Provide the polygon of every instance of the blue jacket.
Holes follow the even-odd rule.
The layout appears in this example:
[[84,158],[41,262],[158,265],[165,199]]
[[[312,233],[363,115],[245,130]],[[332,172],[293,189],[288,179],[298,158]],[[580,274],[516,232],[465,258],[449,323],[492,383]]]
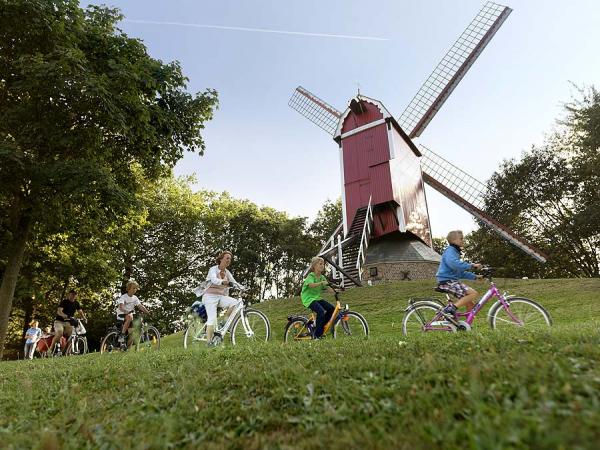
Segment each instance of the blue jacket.
[[461,260],[459,251],[450,244],[443,253],[439,267],[436,276],[438,283],[445,281],[458,281],[460,278],[474,280],[477,278],[475,274],[466,270],[473,268],[471,264]]

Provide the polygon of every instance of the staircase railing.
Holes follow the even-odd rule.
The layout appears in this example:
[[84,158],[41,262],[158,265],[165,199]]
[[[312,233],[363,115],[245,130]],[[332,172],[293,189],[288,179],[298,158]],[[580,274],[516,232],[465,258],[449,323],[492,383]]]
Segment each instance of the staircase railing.
[[[333,249],[337,249],[337,261],[342,262],[342,242],[343,224],[343,220],[336,228],[331,235],[323,245],[317,254],[317,256],[328,256],[333,253]],[[336,269],[332,268],[332,274],[333,278],[338,278],[339,276]],[[310,267],[307,267],[302,274],[303,278],[307,276]],[[336,260],[336,256],[332,259]]]
[[370,197],[365,217],[365,221],[363,229],[359,246],[359,250],[356,264],[356,268],[358,271],[358,276],[360,281],[362,281],[362,266],[366,258],[366,251],[368,247],[369,242],[369,238],[371,234],[372,225],[373,221],[373,215],[371,201],[371,197]]

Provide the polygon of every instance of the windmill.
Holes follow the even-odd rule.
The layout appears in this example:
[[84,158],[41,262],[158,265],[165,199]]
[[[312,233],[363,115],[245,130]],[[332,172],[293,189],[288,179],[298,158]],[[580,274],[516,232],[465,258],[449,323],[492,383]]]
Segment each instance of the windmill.
[[342,179],[342,195],[343,217],[340,224],[318,253],[334,265],[334,275],[340,276],[345,284],[361,285],[364,278],[379,279],[432,278],[439,263],[439,255],[433,251],[424,182],[470,213],[509,242],[537,260],[545,263],[545,255],[484,211],[483,196],[485,185],[421,144],[418,146],[412,141],[421,134],[512,11],[509,7],[487,2],[441,60],[401,115],[396,120],[380,101],[359,94],[350,100],[345,111],[341,112],[302,87],[296,89],[289,102],[289,106],[310,120],[333,137],[339,148]]

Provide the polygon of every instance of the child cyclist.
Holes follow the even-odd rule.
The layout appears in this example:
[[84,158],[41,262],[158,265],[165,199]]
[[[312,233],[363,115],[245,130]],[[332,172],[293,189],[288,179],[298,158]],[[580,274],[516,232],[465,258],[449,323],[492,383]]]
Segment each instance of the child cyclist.
[[333,289],[328,286],[327,280],[323,274],[325,267],[325,263],[323,258],[317,256],[312,258],[310,266],[309,272],[303,283],[301,294],[301,300],[304,306],[312,310],[317,315],[316,323],[315,338],[319,339],[323,338],[324,325],[330,320],[335,308],[328,302],[322,299],[322,295],[324,291],[334,293]]
[[462,231],[456,230],[448,233],[447,240],[449,245],[443,253],[439,268],[436,274],[439,289],[455,296],[458,300],[456,303],[448,305],[443,311],[445,315],[455,319],[458,307],[466,306],[468,312],[472,309],[478,296],[478,292],[458,280],[463,279],[476,280],[482,277],[467,270],[472,269],[480,269],[483,265],[468,263],[461,260],[462,247],[464,246],[464,237]]
[[123,322],[121,333],[118,338],[118,342],[124,347],[126,340],[130,325],[132,323],[136,305],[143,313],[147,314],[148,310],[143,306],[139,299],[135,294],[139,287],[138,283],[132,280],[129,280],[126,285],[126,293],[119,298],[117,302],[118,305],[117,310],[117,321]]

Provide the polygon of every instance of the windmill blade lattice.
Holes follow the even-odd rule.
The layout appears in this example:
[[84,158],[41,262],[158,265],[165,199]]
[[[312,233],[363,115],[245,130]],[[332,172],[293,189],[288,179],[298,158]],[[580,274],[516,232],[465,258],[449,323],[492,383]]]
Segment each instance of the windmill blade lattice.
[[508,228],[483,211],[484,204],[483,195],[486,189],[485,185],[479,181],[455,166],[423,145],[419,145],[419,149],[423,155],[420,161],[423,173],[423,180],[429,185],[486,224],[508,242],[517,247],[540,262],[545,262],[547,258],[544,254]]
[[290,107],[333,136],[336,130],[339,120],[341,116],[341,112],[336,109],[305,89],[299,85],[294,92],[288,103]]
[[442,59],[417,93],[398,120],[401,126],[411,138],[418,137],[433,118],[483,50],[512,11],[510,8],[488,1]]

